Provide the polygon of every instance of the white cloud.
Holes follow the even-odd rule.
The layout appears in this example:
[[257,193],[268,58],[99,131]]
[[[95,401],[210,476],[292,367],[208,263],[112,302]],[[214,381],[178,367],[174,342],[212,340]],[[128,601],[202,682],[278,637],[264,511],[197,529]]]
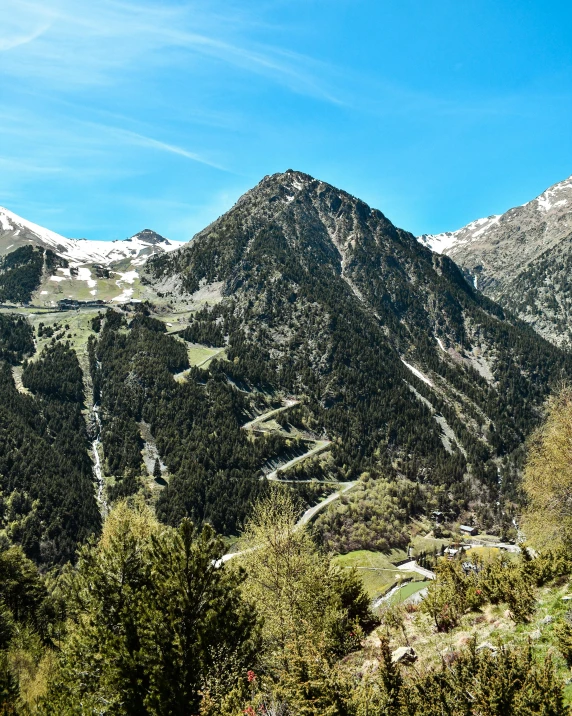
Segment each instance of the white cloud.
[[229,170],[222,166],[204,157],[199,154],[178,146],[160,141],[155,139],[132,131],[110,127],[104,127],[100,126],[103,130],[108,131],[126,139],[131,142],[139,146],[151,148],[181,156],[191,160],[223,171],[228,172]]
[[49,28],[51,24],[47,23],[26,34],[0,37],[0,52],[5,52],[26,44],[32,42],[46,32]]

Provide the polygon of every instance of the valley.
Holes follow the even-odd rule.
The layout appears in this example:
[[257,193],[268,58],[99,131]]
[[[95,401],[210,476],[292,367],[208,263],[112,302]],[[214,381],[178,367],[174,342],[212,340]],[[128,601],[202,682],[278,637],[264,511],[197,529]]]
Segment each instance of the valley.
[[[450,259],[438,256],[354,197],[301,173],[290,171],[266,178],[230,211],[181,248],[148,230],[110,247],[65,240],[6,212],[0,243],[7,258],[17,239],[35,247],[16,262],[11,259],[3,272],[37,270],[36,252],[44,251],[39,282],[27,301],[1,307],[1,315],[24,317],[34,344],[25,361],[14,360],[11,371],[16,391],[31,401],[36,394],[25,375],[59,347],[75,356],[80,367],[86,435],[83,457],[92,463],[94,506],[104,518],[116,500],[141,493],[162,520],[174,525],[185,515],[210,524],[233,541],[253,503],[280,482],[300,498],[302,525],[314,520],[316,533],[328,548],[352,560],[372,549],[389,554],[411,543],[414,557],[455,540],[460,522],[472,520],[499,536],[512,535],[520,452],[524,439],[540,418],[540,406],[552,387],[572,373],[571,359],[469,285]],[[388,560],[365,581],[374,601],[404,575]],[[448,538],[433,538],[430,514],[447,514]],[[392,509],[363,507],[387,499],[395,488]]]
[[[299,609],[304,627],[322,635],[308,649],[325,649],[338,680],[372,673],[385,663],[416,661],[429,674],[474,652],[471,669],[486,669],[507,644],[518,668],[540,679],[520,650],[525,639],[538,640],[538,654],[547,654],[556,635],[551,623],[564,624],[563,557],[544,552],[530,562],[521,547],[522,480],[527,442],[542,420],[547,399],[572,377],[572,359],[564,345],[492,299],[467,268],[434,251],[360,200],[311,176],[292,170],[266,178],[186,245],[176,246],[149,230],[109,247],[60,238],[1,211],[0,320],[0,547],[0,556],[17,552],[42,574],[88,581],[118,555],[122,565],[147,561],[131,587],[131,595],[146,594],[150,583],[160,596],[170,583],[158,577],[184,554],[199,561],[211,584],[227,583],[236,605],[240,579],[265,619],[263,633],[271,634],[277,616],[286,624]],[[156,614],[168,613],[171,597],[153,596]],[[546,679],[563,678],[565,664],[559,656]],[[333,651],[319,643],[329,618]],[[261,585],[283,585],[270,597]],[[289,638],[305,642],[298,624]],[[81,607],[94,597],[90,585]]]
[[[102,245],[60,237],[4,210],[0,243],[8,260],[0,276],[28,275],[38,281],[28,300],[0,309],[5,316],[23,315],[31,329],[35,347],[26,361],[32,367],[58,345],[73,352],[81,368],[84,400],[82,410],[91,441],[90,454],[95,467],[97,501],[104,513],[115,500],[141,491],[165,521],[175,523],[185,514],[210,522],[227,537],[235,535],[251,504],[272,482],[288,484],[309,510],[317,496],[327,497],[328,487],[361,485],[367,502],[377,479],[418,484],[424,508],[411,507],[405,521],[437,509],[448,512],[451,524],[474,518],[484,529],[511,532],[521,443],[540,416],[541,403],[552,387],[572,371],[570,358],[470,287],[452,262],[425,249],[410,234],[393,226],[382,214],[344,192],[296,171],[267,178],[188,244],[179,247],[148,229],[125,241]],[[341,518],[331,542],[344,551],[385,543],[384,528],[374,526],[356,542],[334,506],[318,517],[316,528],[324,534]],[[11,369],[18,392],[32,397],[17,360]],[[396,533],[388,543],[406,539]],[[510,411],[501,405],[509,395]]]

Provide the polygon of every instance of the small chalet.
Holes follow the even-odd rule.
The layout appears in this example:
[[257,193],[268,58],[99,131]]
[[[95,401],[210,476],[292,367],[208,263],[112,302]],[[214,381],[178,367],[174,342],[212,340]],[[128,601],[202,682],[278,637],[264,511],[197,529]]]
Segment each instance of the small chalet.
[[460,531],[465,534],[474,535],[478,534],[478,528],[473,526],[461,525],[460,527]]

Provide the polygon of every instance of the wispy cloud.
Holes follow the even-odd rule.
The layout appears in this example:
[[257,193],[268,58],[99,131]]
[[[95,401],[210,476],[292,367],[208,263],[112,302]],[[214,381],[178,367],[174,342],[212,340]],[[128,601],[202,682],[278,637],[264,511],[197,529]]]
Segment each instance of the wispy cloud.
[[9,37],[0,38],[0,52],[5,52],[29,43],[32,42],[45,33],[50,28],[50,23],[45,23],[44,25],[26,34]]
[[41,77],[47,82],[61,89],[102,84],[121,84],[124,72],[138,74],[161,66],[166,62],[184,72],[189,65],[189,55],[225,64],[248,73],[256,73],[295,92],[310,95],[327,102],[342,103],[327,75],[334,70],[308,56],[290,53],[283,48],[266,45],[249,36],[253,27],[258,28],[258,23],[232,11],[232,3],[227,0],[226,14],[216,12],[216,1],[207,9],[204,2],[192,0],[184,5],[169,5],[152,2],[133,4],[107,0],[95,3],[84,0],[48,0],[41,4],[19,0],[5,0],[12,20],[10,27],[0,29],[0,49],[20,49],[4,62],[4,72],[19,77]]
[[8,171],[23,172],[31,174],[56,174],[63,171],[62,167],[56,166],[50,166],[37,163],[13,159],[0,156],[0,167]]
[[104,127],[104,129],[126,139],[139,146],[151,148],[181,156],[188,159],[217,169],[224,172],[233,173],[228,169],[196,153],[175,145],[157,140],[128,130],[109,127]]

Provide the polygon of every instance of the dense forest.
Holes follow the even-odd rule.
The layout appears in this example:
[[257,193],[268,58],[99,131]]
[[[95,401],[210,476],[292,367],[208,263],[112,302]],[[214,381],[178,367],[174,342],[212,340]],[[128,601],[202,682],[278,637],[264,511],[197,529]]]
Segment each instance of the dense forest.
[[0,302],[25,303],[29,302],[35,290],[39,287],[44,271],[52,275],[58,267],[67,267],[68,262],[55,254],[52,250],[30,245],[19,248],[0,259]]
[[33,335],[29,324],[25,318],[7,314],[0,314],[0,359],[14,365],[21,363],[25,356],[33,354],[35,350]]
[[[64,345],[57,344],[47,348],[36,360],[25,362],[21,380],[31,393],[26,395],[16,388],[10,363],[0,360],[0,516],[2,527],[0,538],[5,546],[12,543],[21,545],[25,553],[39,564],[50,565],[74,560],[77,546],[100,529],[100,515],[95,499],[86,425],[82,412],[83,396],[82,374],[75,353]],[[1,316],[0,355],[8,355],[14,364],[33,351],[31,328],[20,317]]]

